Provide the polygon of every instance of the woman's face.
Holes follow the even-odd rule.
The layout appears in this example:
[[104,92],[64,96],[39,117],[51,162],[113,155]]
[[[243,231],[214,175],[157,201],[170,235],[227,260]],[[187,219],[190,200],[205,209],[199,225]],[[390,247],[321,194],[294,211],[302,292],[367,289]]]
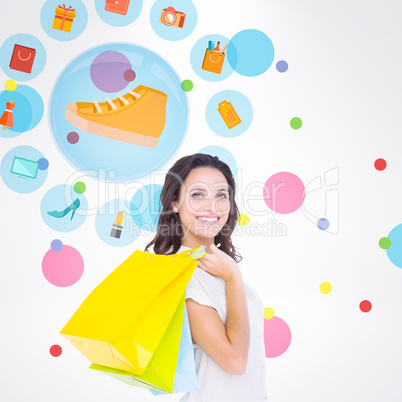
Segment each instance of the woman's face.
[[[178,213],[182,224],[183,235],[182,244],[189,247],[197,247],[202,244],[209,245],[214,242],[214,238],[228,220],[230,208],[229,191],[229,187],[226,178],[218,169],[209,167],[199,167],[191,170],[181,187],[178,201],[172,201],[172,208],[175,213]],[[204,220],[200,219],[204,216]]]

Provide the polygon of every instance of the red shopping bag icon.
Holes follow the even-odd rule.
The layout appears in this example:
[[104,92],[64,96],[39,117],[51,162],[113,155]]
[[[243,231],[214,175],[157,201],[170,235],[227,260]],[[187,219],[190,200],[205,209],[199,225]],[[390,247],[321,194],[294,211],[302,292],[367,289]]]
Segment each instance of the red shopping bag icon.
[[31,73],[32,68],[34,60],[36,54],[36,50],[32,48],[27,47],[16,44],[13,51],[9,67],[12,69],[27,73]]

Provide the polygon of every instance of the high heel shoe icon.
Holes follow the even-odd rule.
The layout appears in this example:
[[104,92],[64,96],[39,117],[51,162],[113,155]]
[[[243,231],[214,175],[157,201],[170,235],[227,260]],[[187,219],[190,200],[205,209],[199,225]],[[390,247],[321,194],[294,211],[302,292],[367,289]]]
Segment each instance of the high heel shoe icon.
[[70,221],[72,220],[76,210],[80,207],[80,200],[77,198],[74,202],[62,211],[55,211],[57,210],[47,212],[47,214],[56,218],[61,218],[65,216],[71,211],[72,211],[72,215]]

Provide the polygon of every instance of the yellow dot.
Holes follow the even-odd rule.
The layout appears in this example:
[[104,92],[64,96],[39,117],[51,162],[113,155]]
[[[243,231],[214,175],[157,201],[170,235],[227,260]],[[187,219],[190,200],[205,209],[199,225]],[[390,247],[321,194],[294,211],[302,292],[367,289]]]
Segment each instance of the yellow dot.
[[320,287],[320,291],[324,294],[326,294],[330,293],[332,289],[332,285],[328,282],[325,282],[321,283]]
[[271,308],[270,307],[266,307],[264,310],[264,318],[267,319],[272,319],[274,316],[274,310]]
[[238,221],[239,225],[244,226],[248,224],[249,222],[249,217],[245,214],[240,214],[238,217]]
[[10,79],[5,82],[5,89],[10,92],[16,91],[17,85],[16,81]]

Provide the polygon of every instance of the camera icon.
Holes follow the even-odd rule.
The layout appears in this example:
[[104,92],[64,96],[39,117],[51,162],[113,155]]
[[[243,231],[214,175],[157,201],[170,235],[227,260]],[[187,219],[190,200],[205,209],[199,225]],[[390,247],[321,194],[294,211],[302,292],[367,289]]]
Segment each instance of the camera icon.
[[183,28],[185,22],[186,16],[183,12],[177,11],[172,7],[166,7],[168,8],[162,10],[159,22],[167,26],[171,26],[179,28]]

